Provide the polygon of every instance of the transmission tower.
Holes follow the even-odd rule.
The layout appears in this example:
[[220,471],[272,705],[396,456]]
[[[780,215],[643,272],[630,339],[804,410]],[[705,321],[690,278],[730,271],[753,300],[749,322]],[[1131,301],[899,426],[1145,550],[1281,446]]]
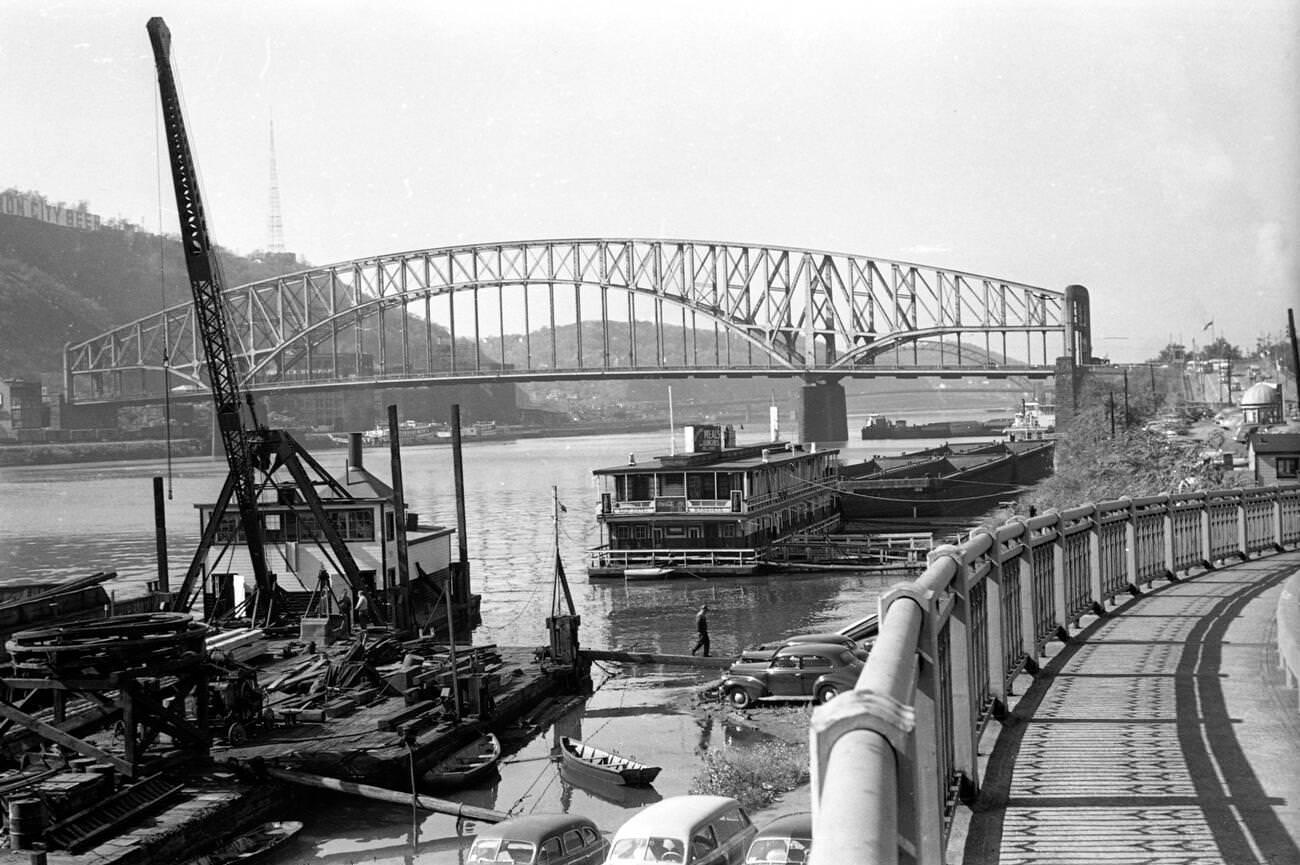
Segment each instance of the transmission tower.
[[274,253],[281,253],[285,251],[284,243],[275,149],[274,128],[273,119],[270,120],[270,130],[269,211],[269,240],[268,251]]

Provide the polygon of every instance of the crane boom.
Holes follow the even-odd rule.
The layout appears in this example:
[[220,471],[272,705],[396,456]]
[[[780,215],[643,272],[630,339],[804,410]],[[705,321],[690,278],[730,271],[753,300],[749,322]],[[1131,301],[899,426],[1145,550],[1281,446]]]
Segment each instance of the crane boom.
[[[170,58],[170,31],[161,17],[153,17],[147,25],[158,74],[160,97],[180,226],[181,241],[195,307],[196,321],[204,348],[217,421],[257,587],[269,592],[275,588],[267,566],[254,477],[255,434],[245,423],[235,355],[231,350],[222,292],[225,287],[219,262],[211,243],[198,186],[198,181]],[[258,429],[250,395],[247,401],[252,430]]]

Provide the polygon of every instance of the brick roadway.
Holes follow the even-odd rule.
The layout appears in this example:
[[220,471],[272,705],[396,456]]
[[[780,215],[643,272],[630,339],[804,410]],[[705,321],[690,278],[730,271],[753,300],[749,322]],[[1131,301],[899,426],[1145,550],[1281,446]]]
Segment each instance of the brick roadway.
[[1180,583],[1161,583],[1088,626],[1057,652],[1009,713],[990,756],[984,787],[971,815],[962,864],[1005,863],[1120,865],[1300,864],[1300,711],[1295,690],[1286,687],[1276,662],[1275,613],[1282,582],[1300,568],[1300,552],[1289,552],[1204,572]]

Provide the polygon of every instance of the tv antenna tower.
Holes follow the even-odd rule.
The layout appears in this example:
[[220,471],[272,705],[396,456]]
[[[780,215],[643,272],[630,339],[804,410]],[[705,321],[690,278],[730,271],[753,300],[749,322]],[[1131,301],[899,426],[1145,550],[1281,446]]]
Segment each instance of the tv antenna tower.
[[273,117],[270,121],[270,136],[269,140],[270,152],[269,181],[269,240],[268,251],[274,253],[281,253],[285,251],[275,150],[274,126]]

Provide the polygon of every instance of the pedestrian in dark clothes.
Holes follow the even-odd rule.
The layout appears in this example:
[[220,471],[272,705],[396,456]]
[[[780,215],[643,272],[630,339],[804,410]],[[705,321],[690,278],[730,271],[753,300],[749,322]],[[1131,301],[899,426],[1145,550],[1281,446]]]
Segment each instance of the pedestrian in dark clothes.
[[710,654],[710,641],[708,629],[707,613],[709,609],[707,605],[702,605],[696,615],[697,639],[690,653],[694,655],[702,649],[702,655],[707,658]]

